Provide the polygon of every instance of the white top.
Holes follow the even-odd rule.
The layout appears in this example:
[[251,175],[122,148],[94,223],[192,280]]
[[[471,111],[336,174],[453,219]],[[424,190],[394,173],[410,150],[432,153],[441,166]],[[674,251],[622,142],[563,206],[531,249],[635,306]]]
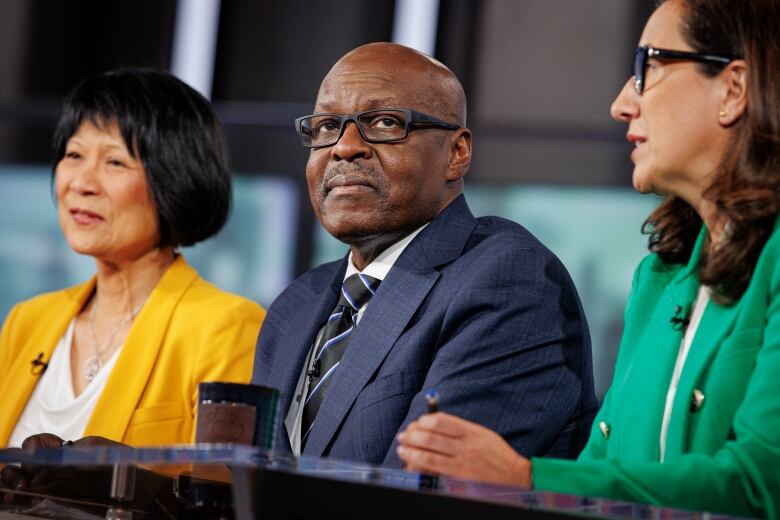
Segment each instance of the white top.
[[680,377],[692,343],[705,310],[706,306],[710,299],[711,290],[705,286],[700,286],[697,297],[692,309],[689,323],[681,343],[667,394],[661,428],[660,437],[660,462],[664,461],[666,438],[667,440],[668,429],[674,401],[678,387]]
[[8,447],[21,447],[22,442],[29,436],[40,433],[52,433],[65,440],[74,440],[82,437],[97,402],[116,361],[121,347],[117,349],[79,396],[74,396],[72,381],[71,352],[75,323],[74,319],[56,346],[48,365],[35,388],[9,439]]
[[[308,391],[309,379],[306,374],[313,364],[313,355],[314,346],[318,344],[324,329],[324,325],[318,332],[311,348],[297,385],[295,395],[291,402],[285,422],[292,450],[295,456],[299,456],[301,452],[301,429],[303,408],[300,404]],[[350,252],[346,271],[344,277],[344,281],[353,274],[360,273],[373,277],[381,281],[385,278],[401,254],[411,242],[428,224],[428,222],[402,239],[387,248],[360,272],[355,266]],[[356,317],[356,326],[360,321],[370,301],[360,308]]]

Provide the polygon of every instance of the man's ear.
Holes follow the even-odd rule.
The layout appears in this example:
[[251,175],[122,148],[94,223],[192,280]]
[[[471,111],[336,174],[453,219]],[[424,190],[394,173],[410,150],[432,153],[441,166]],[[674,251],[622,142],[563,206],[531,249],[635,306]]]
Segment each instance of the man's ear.
[[744,113],[747,107],[748,99],[748,83],[750,79],[748,73],[748,68],[745,60],[734,60],[727,65],[721,73],[720,77],[723,87],[718,118],[720,124],[725,127],[730,126],[737,122]]
[[472,151],[472,138],[471,131],[467,128],[461,128],[452,132],[451,140],[450,157],[448,168],[447,181],[452,182],[462,179],[466,174],[470,166]]

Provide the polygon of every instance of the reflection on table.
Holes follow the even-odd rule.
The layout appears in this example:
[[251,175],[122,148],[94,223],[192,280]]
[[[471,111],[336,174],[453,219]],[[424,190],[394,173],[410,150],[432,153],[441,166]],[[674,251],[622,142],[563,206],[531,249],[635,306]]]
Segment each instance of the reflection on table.
[[[442,477],[437,477],[327,459],[297,458],[246,446],[214,445],[198,445],[140,449],[107,447],[22,450],[0,450],[0,465],[18,464],[32,476],[27,491],[1,490],[6,503],[0,505],[0,519],[33,518],[91,519],[106,518],[235,518],[239,520],[261,518],[397,518],[421,516],[459,518],[566,518],[587,516],[620,519],[632,518],[685,519],[702,518],[703,514],[609,500],[526,490]],[[705,515],[711,519],[727,518],[719,515]]]

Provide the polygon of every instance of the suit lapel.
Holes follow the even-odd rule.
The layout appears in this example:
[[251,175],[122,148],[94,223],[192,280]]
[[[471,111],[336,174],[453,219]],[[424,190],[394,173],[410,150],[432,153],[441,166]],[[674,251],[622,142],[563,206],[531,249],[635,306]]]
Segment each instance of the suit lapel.
[[475,220],[461,195],[426,227],[409,245],[393,266],[369,304],[346,350],[339,366],[338,377],[334,378],[323,401],[304,451],[307,455],[322,456],[360,393],[368,383],[400,336],[406,329],[409,322],[440,276],[435,268],[453,260],[461,253],[476,224]]
[[306,454],[322,456],[333,435],[347,414],[354,401],[376,371],[437,279],[440,274],[433,272],[426,273],[402,272],[393,268],[369,304],[346,350],[339,366],[338,377],[333,380],[323,401],[305,450]]
[[[635,355],[629,357],[631,364],[617,374],[614,386],[621,389],[617,401],[617,408],[620,421],[612,437],[610,453],[629,460],[660,460],[660,445],[659,441],[667,391],[684,332],[681,327],[676,327],[669,321],[675,314],[675,308],[680,307],[679,317],[688,315],[699,285],[698,272],[699,254],[706,235],[704,231],[698,238],[687,266],[673,267],[676,271],[672,276],[666,272],[656,273],[647,280],[639,281],[647,287],[664,286],[663,291],[654,305],[649,316],[642,316],[641,320],[648,320],[645,328],[632,324],[631,328],[633,336],[622,339],[621,348],[632,348]],[[626,341],[633,343],[627,346]]]
[[621,422],[625,425],[624,432],[619,438],[619,448],[621,455],[634,460],[659,460],[660,454],[659,439],[667,392],[684,333],[682,329],[674,326],[669,320],[675,315],[676,306],[682,308],[680,315],[685,317],[695,297],[699,281],[695,273],[686,273],[682,270],[678,274],[664,293],[649,320],[653,324],[639,339],[643,344],[636,349],[637,355],[633,358],[631,367],[622,377],[627,391],[623,393],[620,403]]
[[[284,421],[290,406],[309,351],[320,328],[327,319],[337,302],[346,267],[347,261],[346,256],[334,269],[325,271],[299,283],[297,287],[290,289],[296,291],[291,304],[286,308],[278,311],[286,314],[283,318],[283,325],[276,334],[283,337],[276,338],[276,342],[293,351],[289,353],[278,353],[271,365],[256,366],[253,381],[280,390],[281,394],[279,407],[280,415],[278,437],[285,440],[289,437]],[[260,341],[257,348],[264,348],[264,342]],[[316,301],[318,306],[313,309],[309,306]],[[258,370],[265,372],[258,378]],[[260,336],[263,340],[263,329]]]
[[31,372],[31,362],[41,354],[44,361],[50,361],[53,352],[71,322],[78,313],[94,290],[95,278],[85,283],[62,291],[60,301],[54,303],[44,316],[38,317],[41,321],[16,358],[10,369],[10,374],[20,374],[21,377],[5,377],[0,387],[0,393],[3,397],[3,407],[7,409],[6,420],[0,423],[0,446],[5,446],[33,391],[40,378],[40,374],[36,375]]
[[[732,329],[738,305],[727,307],[710,301],[705,309],[684,363],[673,402],[665,444],[665,461],[682,452],[685,447],[691,401],[694,388],[719,347],[722,339]],[[707,228],[703,226],[691,255],[691,259],[684,272],[684,281],[679,288],[685,295],[685,301],[694,302],[700,286],[698,271],[701,255],[708,233]],[[663,379],[664,388],[668,391],[669,379]],[[666,391],[658,393],[663,396],[665,405]],[[685,313],[690,316],[690,309]],[[679,345],[675,352],[679,352]]]
[[186,263],[183,256],[179,256],[168,269],[150,295],[136,319],[126,339],[116,363],[99,398],[85,431],[85,435],[98,435],[119,441],[123,439],[128,425],[141,398],[150,376],[155,366],[158,354],[164,342],[170,320],[182,297],[197,278],[197,272]]
[[710,301],[705,310],[691,346],[682,371],[675,396],[667,434],[666,447],[666,458],[678,455],[686,448],[688,424],[691,415],[690,408],[694,391],[704,371],[708,367],[721,344],[724,337],[732,330],[737,312],[738,304],[728,307]]

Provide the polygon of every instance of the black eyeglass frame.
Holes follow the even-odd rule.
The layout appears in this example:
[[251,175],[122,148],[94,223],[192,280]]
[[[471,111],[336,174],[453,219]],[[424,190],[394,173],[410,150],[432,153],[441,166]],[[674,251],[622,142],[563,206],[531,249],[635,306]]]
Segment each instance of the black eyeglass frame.
[[692,61],[706,63],[716,63],[724,66],[738,58],[734,57],[694,52],[665,49],[648,46],[640,46],[635,49],[633,69],[634,85],[637,94],[642,94],[645,87],[645,79],[648,60],[652,58],[685,61]]
[[[328,147],[336,145],[343,135],[346,125],[350,121],[354,123],[364,141],[371,143],[389,143],[401,141],[408,137],[412,125],[423,125],[429,127],[442,128],[450,131],[460,129],[461,125],[456,125],[429,115],[411,109],[397,108],[383,108],[363,111],[354,114],[318,113],[303,116],[295,119],[295,128],[301,140],[302,145],[307,148],[315,149]],[[404,112],[404,133],[402,137],[391,139],[371,139],[366,136],[359,122],[359,118],[373,112],[380,113],[389,111]],[[321,145],[306,144],[302,131],[302,123],[306,118],[332,116],[340,118],[341,123],[338,134],[333,143]]]

